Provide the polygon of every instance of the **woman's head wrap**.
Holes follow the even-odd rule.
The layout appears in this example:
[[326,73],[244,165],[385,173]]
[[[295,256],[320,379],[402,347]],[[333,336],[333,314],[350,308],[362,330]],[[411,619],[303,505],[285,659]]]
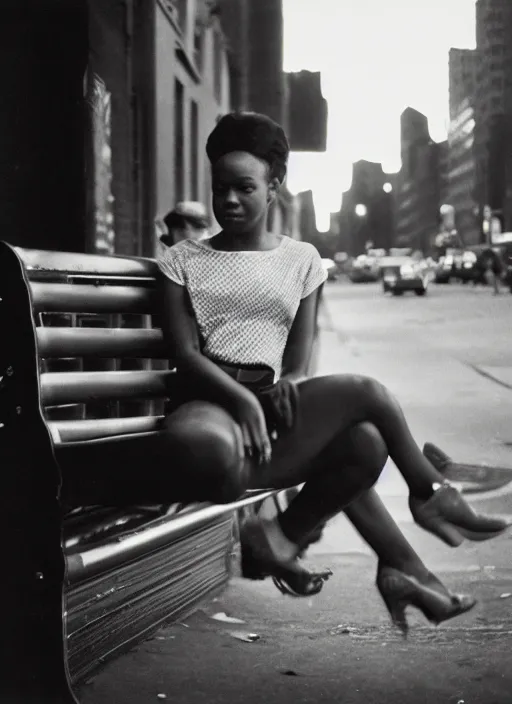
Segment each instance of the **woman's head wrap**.
[[281,126],[267,116],[251,112],[236,112],[225,115],[221,118],[207,140],[206,150],[209,160],[213,164],[219,159],[230,152],[241,151],[247,152],[269,164],[271,178],[276,178],[282,183],[286,174],[286,168],[289,151],[289,145],[284,131]]

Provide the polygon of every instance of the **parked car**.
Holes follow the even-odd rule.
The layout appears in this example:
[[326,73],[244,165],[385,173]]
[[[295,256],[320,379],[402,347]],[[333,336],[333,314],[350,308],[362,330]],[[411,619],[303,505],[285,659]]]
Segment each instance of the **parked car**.
[[425,260],[416,260],[411,257],[384,257],[381,261],[380,265],[383,293],[391,293],[396,296],[401,295],[406,291],[413,291],[416,295],[421,296],[426,295],[430,281],[433,277],[433,273],[432,269]]
[[501,259],[503,268],[502,273],[502,278],[504,283],[509,289],[512,294],[512,242],[507,242],[502,244],[498,245],[500,257]]
[[462,279],[463,261],[463,251],[461,250],[449,248],[439,259],[436,267],[434,279],[436,283],[449,283],[451,279]]
[[378,262],[380,261],[373,257],[369,257],[368,255],[360,255],[354,259],[349,270],[348,275],[351,282],[356,283],[366,283],[379,281],[379,269]]
[[478,245],[468,246],[463,250],[462,257],[462,265],[460,277],[463,283],[470,281],[475,281],[483,280],[483,270],[480,264],[482,252],[487,248],[487,245],[480,244]]

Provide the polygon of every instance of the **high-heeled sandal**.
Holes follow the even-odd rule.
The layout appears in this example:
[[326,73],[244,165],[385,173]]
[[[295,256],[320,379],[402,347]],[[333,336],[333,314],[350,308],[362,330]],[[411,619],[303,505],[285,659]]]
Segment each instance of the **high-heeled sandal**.
[[297,559],[281,560],[275,556],[259,519],[250,518],[241,526],[241,536],[243,545],[242,554],[242,576],[252,579],[263,579],[268,576],[272,577],[275,586],[284,594],[296,597],[308,597],[319,593],[323,587],[324,582],[332,575],[332,571],[328,569],[317,572],[310,571],[303,567]]
[[394,568],[386,566],[378,569],[376,584],[379,592],[387,608],[393,624],[399,629],[405,638],[408,633],[408,625],[405,611],[408,606],[413,606],[420,610],[428,621],[436,625],[469,611],[476,605],[477,601],[474,597],[462,594],[453,594],[444,588],[442,584],[436,581],[431,585],[422,583],[417,579]]

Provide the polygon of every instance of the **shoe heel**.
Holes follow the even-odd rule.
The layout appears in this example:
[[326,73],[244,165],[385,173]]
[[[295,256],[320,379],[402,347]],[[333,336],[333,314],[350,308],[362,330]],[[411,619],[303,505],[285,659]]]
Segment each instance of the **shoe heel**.
[[463,533],[463,529],[461,529],[448,522],[443,521],[436,524],[436,526],[431,530],[448,545],[451,547],[459,547],[464,541],[465,537]]
[[407,600],[395,600],[389,595],[381,593],[382,598],[386,606],[392,623],[401,633],[404,639],[406,639],[409,631],[409,628],[405,612],[405,609],[408,604]]
[[410,603],[407,597],[408,586],[403,583],[402,575],[394,569],[386,569],[379,570],[377,576],[376,586],[389,614],[392,624],[399,629],[405,639],[407,636],[409,628],[405,612],[406,607]]

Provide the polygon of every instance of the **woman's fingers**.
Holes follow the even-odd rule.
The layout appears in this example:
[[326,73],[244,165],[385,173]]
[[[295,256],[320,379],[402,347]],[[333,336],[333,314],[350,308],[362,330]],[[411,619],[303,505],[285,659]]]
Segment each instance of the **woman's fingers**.
[[241,427],[238,423],[234,423],[234,430],[236,446],[237,454],[238,457],[241,462],[245,459],[245,451],[244,436],[243,431]]
[[266,425],[265,419],[262,412],[260,420],[253,426],[252,430],[253,442],[260,462],[270,462],[272,451],[271,444]]
[[241,428],[243,441],[244,455],[247,457],[252,457],[253,451],[253,443],[252,434],[247,424],[242,424]]

